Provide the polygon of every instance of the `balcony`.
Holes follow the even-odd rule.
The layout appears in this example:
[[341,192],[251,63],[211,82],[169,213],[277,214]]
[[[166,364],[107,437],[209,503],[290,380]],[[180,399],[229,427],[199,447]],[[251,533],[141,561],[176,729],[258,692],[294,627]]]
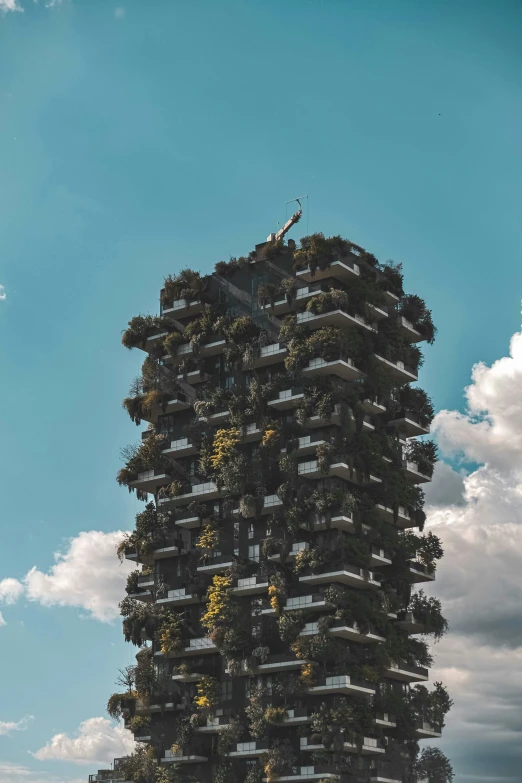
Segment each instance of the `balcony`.
[[[355,622],[352,626],[344,625],[337,625],[329,628],[329,635],[334,637],[346,639],[353,642],[360,643],[371,643],[384,642],[385,638],[371,632],[365,633],[359,631]],[[319,623],[315,622],[306,623],[299,636],[313,636],[319,634]]]
[[344,359],[340,358],[332,361],[327,361],[320,357],[309,360],[309,365],[302,370],[302,374],[308,377],[312,377],[326,375],[335,375],[345,380],[355,380],[364,377],[364,373],[356,368],[352,360],[348,357]]
[[409,566],[410,578],[413,584],[414,583],[430,582],[435,580],[435,570],[429,568],[425,565],[417,561],[410,561]]
[[[338,780],[337,767],[332,765],[305,766],[295,767],[286,773],[277,777],[277,783],[307,783],[307,781],[314,781],[325,780],[330,778]],[[268,783],[268,778],[264,777],[262,783]]]
[[370,696],[375,694],[375,687],[369,683],[351,678],[350,675],[338,675],[334,676],[326,677],[322,683],[308,689],[309,693],[313,695],[343,694],[348,695],[356,693],[364,695]]
[[386,369],[393,378],[401,383],[414,382],[418,381],[418,373],[411,368],[407,368],[403,361],[392,361],[378,355],[379,354],[374,354],[375,359]]
[[398,321],[400,332],[403,337],[410,342],[417,342],[421,341],[425,339],[423,335],[417,330],[411,322],[402,316],[399,316]]
[[376,725],[388,728],[396,728],[396,716],[388,713],[376,713],[375,720]]
[[93,774],[89,775],[89,783],[120,783],[123,781],[123,777],[115,770],[99,770],[97,774]]
[[[370,783],[402,783],[403,779],[402,772],[399,770],[393,771],[386,769],[381,770],[377,769],[371,770],[370,775]],[[419,783],[423,783],[420,780]]]
[[229,716],[221,715],[213,717],[208,717],[205,724],[196,728],[196,733],[205,734],[213,734],[217,733],[221,730],[228,728],[230,724]]
[[194,683],[200,681],[205,675],[201,673],[192,672],[187,674],[173,674],[171,679],[177,682]]
[[[343,743],[342,750],[349,753],[360,753],[363,755],[377,755],[385,753],[385,748],[381,740],[363,736],[361,744],[346,742]],[[308,737],[300,737],[300,750],[315,752],[325,750],[325,746],[321,743],[315,743]]]
[[[309,545],[307,542],[298,542],[292,544],[291,550],[287,553],[286,560],[290,561],[295,559],[300,553],[308,549]],[[274,562],[280,563],[282,560],[282,556],[280,552],[275,554],[271,555],[267,558]]]
[[[295,448],[293,449],[292,453],[299,456],[303,456],[307,454],[314,453],[319,445],[325,444],[325,440],[321,438],[315,438],[314,436],[306,435],[308,436],[299,437]],[[281,454],[286,454],[288,450],[286,447],[281,449]]]
[[284,609],[284,611],[304,610],[315,611],[323,611],[332,608],[332,605],[326,601],[321,593],[308,595],[291,597],[287,599]]
[[376,504],[375,509],[380,519],[396,526],[402,529],[404,529],[415,526],[415,522],[411,517],[409,512],[406,508],[399,506],[396,520],[393,509],[387,507],[381,504]]
[[254,363],[254,367],[262,367],[283,361],[288,355],[288,350],[286,345],[281,343],[276,343],[261,347],[259,356],[256,359]]
[[[335,462],[328,465],[328,476],[335,476],[359,485],[368,485],[382,483],[382,479],[371,474],[368,476],[363,476],[353,469],[346,463],[340,462]],[[324,476],[320,469],[318,459],[298,464],[298,475],[308,479],[314,479],[323,478]]]
[[340,309],[335,309],[318,314],[307,311],[297,314],[297,325],[307,326],[311,329],[316,329],[328,326],[332,326],[344,328],[360,328],[369,332],[376,332],[376,329],[365,321],[364,317],[357,315],[353,316]]
[[332,425],[340,426],[341,422],[340,407],[337,403],[335,406],[331,416],[329,419],[318,415],[313,415],[305,420],[305,426],[312,429]]
[[283,725],[287,725],[291,726],[296,725],[304,725],[312,722],[312,717],[308,715],[308,712],[306,708],[296,708],[292,709],[287,709],[287,715],[283,721]]
[[284,410],[296,407],[298,403],[304,399],[304,393],[302,387],[287,389],[279,392],[278,397],[275,399],[267,402],[267,405],[279,410]]
[[172,545],[155,549],[152,554],[151,561],[171,558],[186,554],[187,550],[183,548],[183,541],[178,538],[178,542],[176,545]]
[[318,285],[314,286],[304,286],[297,290],[295,298],[289,302],[285,296],[264,305],[263,309],[268,312],[274,315],[279,315],[288,313],[298,308],[309,300],[313,296],[323,291]]
[[346,260],[336,260],[329,265],[324,269],[317,268],[313,271],[308,267],[302,270],[296,271],[296,278],[307,282],[320,281],[325,279],[332,278],[343,282],[347,282],[360,276],[360,268],[357,263]]
[[[152,406],[149,414],[144,414],[142,418],[145,421],[156,423],[160,415],[169,414],[189,409],[190,407],[186,397],[182,393],[178,393],[163,404],[159,404]],[[148,437],[148,430],[141,435]]]
[[424,634],[426,631],[426,627],[424,623],[411,612],[400,612],[397,621],[395,625],[403,630],[409,635],[416,634]]
[[198,515],[193,517],[186,517],[179,519],[175,520],[175,525],[183,529],[198,529],[201,525],[201,519]]
[[231,592],[236,595],[240,596],[260,594],[267,593],[269,585],[266,577],[256,575],[251,577],[243,578],[238,579],[236,587],[231,588]]
[[135,591],[128,594],[129,598],[147,603],[153,602],[153,591],[155,584],[154,574],[143,574],[138,577]]
[[138,700],[136,703],[136,714],[143,715],[148,715],[152,713],[165,712],[165,711],[172,712],[179,708],[179,704],[172,702],[153,703],[151,704],[142,702]]
[[210,424],[219,424],[228,421],[231,412],[227,409],[216,412],[205,417],[201,416],[196,417],[198,422],[207,422]]
[[213,575],[223,573],[233,566],[233,558],[229,555],[218,555],[210,559],[208,563],[197,566],[197,572],[202,574]]
[[346,565],[342,570],[328,571],[304,575],[299,577],[300,582],[313,585],[322,584],[339,583],[362,589],[375,588],[380,588],[381,584],[373,572],[354,566]]
[[137,479],[133,481],[129,484],[130,487],[149,493],[155,493],[159,487],[169,483],[172,481],[172,476],[164,471],[163,469],[153,469],[138,473]]
[[169,307],[162,307],[162,315],[166,317],[172,317],[176,320],[201,313],[205,304],[200,300],[188,301],[184,299],[179,299],[173,301]]
[[[282,502],[278,495],[274,494],[263,496],[263,505],[260,513],[263,515],[270,514],[274,509],[282,506]],[[239,508],[235,508],[232,513],[234,516],[238,516],[240,512]]]
[[355,533],[355,524],[351,512],[346,512],[345,514],[332,516],[326,515],[318,516],[309,524],[305,522],[300,525],[301,528],[316,532],[331,529],[341,530],[350,533]]
[[161,763],[190,764],[195,764],[207,762],[208,758],[204,756],[194,755],[174,754],[170,749],[166,749],[164,758],[159,759]]
[[195,500],[203,502],[219,498],[221,494],[216,485],[212,482],[205,482],[192,485],[191,492],[178,496],[162,498],[159,499],[159,505],[160,509],[175,507],[188,504]]
[[406,478],[413,483],[417,484],[422,483],[431,482],[431,476],[421,472],[418,467],[417,463],[409,461],[405,459],[402,462],[402,469],[404,470]]
[[390,557],[390,553],[385,550],[373,545],[372,548],[370,565],[373,567],[381,567],[391,565],[392,561]]
[[428,669],[421,667],[412,665],[402,661],[393,663],[385,670],[385,675],[386,677],[408,683],[416,683],[428,681]]
[[[172,655],[167,657],[183,657],[191,655],[199,655],[217,653],[218,649],[210,637],[204,636],[206,637],[199,637],[188,640],[188,645],[183,647],[180,651],[172,653]],[[155,656],[159,657],[163,657],[163,653],[160,651],[155,652]]]
[[192,443],[189,439],[185,438],[175,440],[171,441],[170,448],[162,450],[162,454],[171,457],[178,458],[195,455],[199,450],[197,446]]
[[441,727],[426,721],[419,721],[416,726],[416,733],[419,738],[439,738],[442,736],[442,732]]
[[367,414],[376,415],[386,413],[386,406],[379,402],[377,398],[373,399],[365,399],[361,404],[363,409]]
[[387,426],[396,428],[400,434],[408,438],[416,436],[429,434],[431,427],[422,425],[413,413],[405,409],[403,409],[398,417],[389,421]]
[[269,750],[269,743],[266,741],[254,741],[250,742],[235,743],[235,749],[224,755],[233,758],[255,758],[265,753]]
[[264,430],[255,423],[250,423],[245,425],[244,425],[242,429],[241,442],[246,443],[258,441],[262,438]]
[[191,385],[195,385],[204,381],[209,377],[203,372],[199,369],[185,373],[181,373],[176,376],[176,380],[180,382],[184,382]]
[[187,592],[185,588],[178,588],[180,589],[169,590],[166,598],[157,599],[156,604],[163,606],[183,606],[198,603],[200,602],[200,597],[194,593]]

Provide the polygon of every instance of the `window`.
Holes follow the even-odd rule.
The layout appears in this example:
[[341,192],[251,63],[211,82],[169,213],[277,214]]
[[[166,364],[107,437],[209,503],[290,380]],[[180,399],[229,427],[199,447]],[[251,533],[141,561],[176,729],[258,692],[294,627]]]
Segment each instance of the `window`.
[[260,556],[260,549],[259,545],[250,545],[248,548],[248,559],[255,562],[259,562]]
[[261,623],[257,622],[252,624],[252,631],[251,631],[253,639],[259,640],[261,636],[262,630]]
[[233,376],[226,376],[224,384],[224,388],[227,390],[233,389],[235,386],[235,377]]
[[238,521],[234,521],[233,531],[234,541],[238,541],[239,539],[240,524]]
[[251,522],[250,521],[248,528],[248,538],[250,539],[254,538],[254,524]]
[[221,684],[221,701],[228,701],[232,699],[233,693],[233,684],[231,680],[229,681],[223,681]]

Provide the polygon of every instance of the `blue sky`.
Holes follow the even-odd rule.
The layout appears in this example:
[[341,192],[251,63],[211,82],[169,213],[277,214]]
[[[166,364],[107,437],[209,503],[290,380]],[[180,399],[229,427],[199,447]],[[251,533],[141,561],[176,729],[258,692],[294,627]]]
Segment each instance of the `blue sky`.
[[[385,259],[403,262],[407,289],[425,296],[440,330],[434,348],[428,348],[421,380],[439,409],[464,409],[463,389],[477,360],[490,364],[505,354],[521,319],[520,207],[522,192],[522,6],[506,0],[380,0],[148,0],[54,0],[0,0],[0,293],[0,348],[2,537],[0,578],[23,580],[34,566],[23,594],[9,583],[3,612],[0,729],[0,783],[68,783],[85,778],[97,765],[79,766],[81,744],[31,757],[60,732],[74,738],[81,723],[102,715],[119,666],[132,661],[117,623],[108,622],[123,572],[110,579],[109,538],[103,538],[106,566],[96,573],[96,552],[102,540],[80,534],[126,530],[139,506],[115,481],[120,449],[139,435],[120,407],[141,359],[120,346],[121,330],[135,313],[155,311],[162,277],[188,265],[208,272],[217,260],[246,253],[285,220],[285,201],[300,194],[309,194],[308,230],[344,235]],[[452,747],[458,783],[479,779],[472,740]],[[488,456],[459,443],[467,464],[488,463]],[[503,752],[495,779],[515,780]],[[66,556],[59,571],[51,571],[57,550]],[[1,727],[33,715],[19,730]]]

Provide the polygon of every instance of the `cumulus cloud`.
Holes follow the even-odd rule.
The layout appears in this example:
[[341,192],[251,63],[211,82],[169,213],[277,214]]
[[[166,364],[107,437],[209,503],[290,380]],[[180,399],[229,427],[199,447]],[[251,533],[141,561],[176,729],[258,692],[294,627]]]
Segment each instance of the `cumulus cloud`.
[[3,627],[7,625],[7,624],[1,612],[0,613],[0,627]]
[[27,729],[29,723],[33,720],[33,716],[26,716],[17,722],[7,721],[9,722],[0,721],[0,736],[10,735],[9,734],[14,731],[22,731]]
[[436,469],[434,485],[427,493],[428,526],[441,537],[446,555],[438,568],[437,583],[427,591],[442,598],[451,633],[435,647],[436,666],[433,675],[445,681],[455,702],[442,743],[458,772],[458,780],[492,783],[520,780],[519,748],[522,740],[522,718],[520,714],[522,691],[522,399],[519,391],[522,385],[522,334],[516,333],[511,339],[509,355],[488,366],[481,362],[472,368],[472,382],[465,391],[466,411],[441,411],[435,418],[433,427],[441,452],[458,462],[475,463],[478,467],[467,475],[443,463]]
[[109,764],[116,757],[121,757],[133,752],[134,746],[133,734],[121,726],[113,726],[109,720],[102,717],[87,719],[81,724],[75,737],[71,737],[66,734],[56,734],[45,746],[34,753],[34,757],[40,760],[56,760],[65,761],[81,765],[91,765],[95,762],[102,764]]
[[18,4],[17,0],[0,0],[0,13],[6,13],[10,11],[24,11]]
[[134,567],[126,561],[120,567],[116,559],[116,547],[124,535],[122,531],[107,533],[96,531],[80,532],[77,537],[71,539],[67,550],[63,553],[55,553],[56,563],[46,573],[33,567],[24,578],[25,593],[29,600],[36,601],[46,606],[56,605],[78,607],[87,610],[91,617],[107,623],[118,616],[118,604],[122,597],[126,576]]
[[19,580],[12,578],[7,578],[0,580],[0,602],[10,605],[15,603],[20,598],[24,591],[24,586]]
[[[7,296],[4,286],[0,284],[0,301],[2,301],[6,300]],[[2,0],[0,0],[0,10],[2,10]],[[14,10],[16,9],[11,9]]]

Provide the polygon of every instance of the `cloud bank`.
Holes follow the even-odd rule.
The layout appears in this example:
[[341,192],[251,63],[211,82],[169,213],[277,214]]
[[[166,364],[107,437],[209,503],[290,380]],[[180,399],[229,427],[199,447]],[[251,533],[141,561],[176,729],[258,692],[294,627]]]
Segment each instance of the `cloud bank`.
[[116,558],[116,548],[124,534],[121,530],[108,533],[97,531],[82,532],[68,542],[68,548],[64,553],[58,552],[54,554],[56,562],[47,573],[33,567],[22,580],[7,578],[0,581],[0,602],[10,605],[23,596],[44,606],[69,606],[86,610],[92,618],[105,622],[110,622],[118,616],[118,604],[124,595],[125,580],[129,572],[135,567],[127,561],[119,565]]
[[58,760],[83,765],[96,763],[109,765],[115,757],[121,757],[132,753],[134,748],[133,734],[121,726],[113,726],[109,720],[102,717],[95,717],[81,723],[76,736],[72,738],[66,734],[56,734],[47,744],[32,755],[39,760]]
[[428,525],[442,540],[446,555],[439,566],[436,584],[427,591],[441,598],[450,626],[450,634],[435,648],[436,666],[432,676],[445,680],[455,701],[442,742],[458,773],[457,780],[497,783],[520,780],[519,750],[522,739],[522,718],[519,711],[522,698],[522,395],[522,334],[516,333],[511,339],[509,356],[497,360],[490,368],[481,362],[473,367],[471,385],[465,390],[466,408],[465,413],[443,410],[434,418],[433,429],[441,452],[452,459],[454,465],[475,463],[479,466],[469,474],[441,462],[436,468],[433,486],[426,491]]

